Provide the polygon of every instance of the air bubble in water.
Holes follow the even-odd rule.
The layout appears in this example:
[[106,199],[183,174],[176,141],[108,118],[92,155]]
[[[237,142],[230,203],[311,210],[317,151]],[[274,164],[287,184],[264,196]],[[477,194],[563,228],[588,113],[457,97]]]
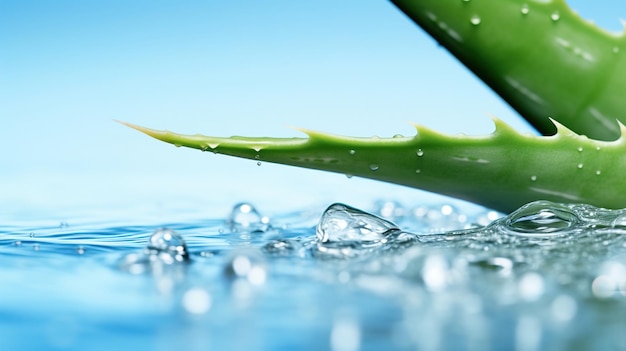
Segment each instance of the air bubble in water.
[[579,217],[567,206],[547,201],[536,201],[523,206],[508,216],[505,221],[506,228],[518,234],[534,235],[551,234],[557,234],[571,229],[577,226],[580,221]]
[[231,231],[238,232],[263,232],[267,230],[269,226],[269,218],[261,215],[255,207],[248,203],[239,203],[234,206],[227,221]]
[[167,264],[172,264],[176,262],[185,262],[189,260],[189,256],[186,244],[180,235],[168,228],[162,228],[155,231],[150,238],[146,250],[146,254],[159,258],[160,261]]
[[316,235],[319,242],[324,243],[381,243],[389,232],[399,230],[397,226],[391,222],[355,208],[339,203],[335,203],[330,206],[324,211],[316,228]]

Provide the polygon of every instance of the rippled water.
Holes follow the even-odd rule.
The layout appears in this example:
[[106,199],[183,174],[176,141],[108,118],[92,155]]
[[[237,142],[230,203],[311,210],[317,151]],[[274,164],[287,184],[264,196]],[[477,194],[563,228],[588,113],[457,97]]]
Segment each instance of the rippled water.
[[52,223],[43,219],[37,222],[6,219],[0,226],[0,350],[82,350],[86,349],[197,350],[442,350],[626,350],[626,212],[605,210],[583,205],[564,205],[545,202],[530,203],[507,217],[488,211],[470,215],[450,205],[407,206],[391,201],[380,201],[372,205],[374,215],[339,203],[327,208],[268,217],[249,203],[235,204],[228,218],[187,220],[176,223],[141,224],[78,219]]

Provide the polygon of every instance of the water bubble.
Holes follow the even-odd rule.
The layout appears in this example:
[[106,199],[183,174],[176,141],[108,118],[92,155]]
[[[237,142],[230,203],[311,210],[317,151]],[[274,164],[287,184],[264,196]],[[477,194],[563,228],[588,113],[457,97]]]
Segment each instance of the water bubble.
[[354,149],[350,149],[352,150],[349,150],[349,154],[353,156],[354,154],[355,156],[356,152]]
[[560,13],[557,11],[553,12],[550,16],[551,20],[555,22],[559,20],[560,18]]
[[537,176],[536,175],[532,175],[530,178],[531,181],[535,182],[537,180]]
[[272,255],[285,256],[291,255],[295,253],[300,249],[300,245],[292,240],[280,239],[275,239],[277,240],[272,240],[263,246],[262,250],[267,253]]
[[619,53],[620,50],[619,47],[615,46],[617,47],[613,47],[612,52],[616,54]]
[[601,176],[601,170],[598,170],[594,173],[599,176],[600,174]]
[[269,227],[269,218],[261,215],[255,207],[248,203],[239,203],[234,206],[229,216],[227,222],[232,232],[265,232]]
[[265,283],[267,275],[267,271],[265,261],[262,255],[257,250],[247,249],[244,249],[234,252],[228,260],[224,269],[224,272],[226,276],[232,279],[242,279],[254,285],[261,285]]
[[151,236],[145,252],[150,256],[157,257],[162,262],[166,264],[172,264],[176,262],[185,262],[189,260],[189,256],[186,244],[180,235],[168,228],[162,228],[155,231]]
[[21,246],[22,244],[23,243],[19,240],[15,240],[13,244],[16,246]]
[[353,177],[353,175],[351,174],[345,174],[345,176],[349,179]]
[[526,15],[529,13],[529,8],[527,4],[523,4],[521,10],[521,14]]
[[33,238],[34,237],[37,235],[33,232],[30,232],[29,235],[29,237]]
[[373,163],[369,165],[369,169],[372,171],[377,171],[379,169],[379,165],[374,163]]
[[257,166],[261,166],[262,164],[260,161],[256,163]]
[[584,166],[584,164],[583,163],[579,163],[577,166],[578,169],[582,169]]
[[424,151],[422,149],[418,149],[416,152],[416,153],[418,157],[422,157],[424,155]]
[[389,232],[399,229],[393,222],[391,222],[355,208],[339,203],[335,203],[330,206],[324,211],[316,228],[316,235],[319,242],[324,243],[381,243]]
[[404,138],[404,135],[400,134],[396,134],[391,137],[393,138]]
[[78,255],[82,255],[85,254],[85,250],[86,251],[84,247],[80,246],[76,249],[76,251]]
[[421,173],[421,169],[416,169],[415,172],[417,174]]
[[577,148],[578,152],[583,152],[583,148],[581,147],[579,147]]
[[470,23],[475,26],[479,25],[481,22],[481,18],[477,15],[473,15],[470,19]]
[[508,216],[505,221],[505,226],[510,230],[518,234],[529,234],[533,235],[552,234],[557,234],[573,228],[578,225],[580,219],[571,209],[564,205],[554,203],[547,201],[536,201],[523,206]]
[[61,228],[65,228],[69,227],[69,224],[67,222],[63,221],[61,223],[60,221],[59,227]]

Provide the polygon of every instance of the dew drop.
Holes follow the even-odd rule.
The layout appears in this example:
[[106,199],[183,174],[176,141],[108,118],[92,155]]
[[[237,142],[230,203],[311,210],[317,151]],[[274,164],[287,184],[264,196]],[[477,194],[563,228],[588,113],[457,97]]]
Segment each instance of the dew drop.
[[600,151],[601,149],[601,147],[600,146],[596,146],[596,151]]
[[260,160],[260,155],[258,154],[257,153],[254,157],[255,160]]
[[374,163],[373,163],[369,165],[369,169],[372,171],[377,171],[379,169],[379,165]]
[[350,149],[352,150],[349,150],[349,154],[353,156],[357,153],[356,152],[354,149]]
[[613,47],[612,52],[616,54],[619,53],[620,50],[619,47],[615,46],[617,47]]
[[269,226],[269,218],[261,215],[259,211],[252,205],[244,202],[235,205],[232,210],[227,220],[230,229],[234,232],[263,232],[267,230]]
[[84,247],[80,246],[76,249],[76,251],[78,255],[82,255],[85,254],[85,250],[86,251]]
[[560,19],[560,15],[558,11],[553,12],[550,16],[551,20],[555,22],[556,22]]
[[424,155],[424,151],[422,149],[418,149],[416,153],[418,157],[422,157]]
[[581,169],[585,166],[581,163],[579,163],[577,166],[578,169]]
[[517,234],[528,235],[557,234],[575,227],[580,221],[579,217],[567,206],[547,201],[537,201],[528,204],[515,211],[508,216],[505,221],[506,228]]
[[581,147],[579,147],[577,148],[578,152],[583,152],[583,148]]
[[530,180],[534,182],[535,181],[537,180],[537,176],[533,175],[530,177]]
[[261,166],[262,164],[260,161],[256,163],[257,166]]
[[353,175],[351,174],[345,174],[345,176],[349,179],[353,177]]
[[421,173],[421,169],[416,169],[415,172],[417,174]]
[[526,15],[529,13],[529,8],[527,4],[524,4],[521,9],[521,14]]
[[33,246],[33,250],[35,251],[39,251],[40,247],[40,245],[38,244],[34,244]]
[[599,176],[600,174],[601,176],[601,170],[598,170],[594,173]]
[[470,23],[475,26],[479,25],[481,22],[481,20],[479,16],[477,15],[475,15],[470,18]]
[[400,134],[396,134],[391,138],[404,138],[404,135]]
[[29,237],[33,238],[34,237],[37,235],[33,232],[30,232],[29,235]]

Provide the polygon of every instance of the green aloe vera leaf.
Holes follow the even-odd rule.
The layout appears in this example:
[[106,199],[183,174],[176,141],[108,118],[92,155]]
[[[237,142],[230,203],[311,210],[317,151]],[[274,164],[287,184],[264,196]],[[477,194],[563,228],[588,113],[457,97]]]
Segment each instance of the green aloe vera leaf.
[[[441,134],[417,125],[417,134],[412,137],[384,138],[360,138],[339,136],[304,130],[309,138],[284,138],[214,137],[199,135],[186,135],[151,129],[125,123],[129,126],[164,142],[210,152],[255,160],[315,169],[380,180],[438,193],[466,200],[505,212],[509,212],[528,202],[541,199],[557,202],[585,202],[599,207],[616,208],[626,207],[624,174],[626,174],[626,142],[623,136],[614,141],[597,141],[577,134],[554,121],[558,133],[552,136],[521,135],[502,121],[495,119],[495,132],[485,136],[453,136]],[[626,128],[619,124],[622,135],[626,134]]]
[[547,117],[552,117],[576,132],[600,140],[613,140],[621,134],[616,120],[626,121],[626,37],[624,33],[612,34],[583,19],[571,10],[564,0],[392,0],[392,2],[471,70],[543,134],[550,135],[554,133],[554,127]]

